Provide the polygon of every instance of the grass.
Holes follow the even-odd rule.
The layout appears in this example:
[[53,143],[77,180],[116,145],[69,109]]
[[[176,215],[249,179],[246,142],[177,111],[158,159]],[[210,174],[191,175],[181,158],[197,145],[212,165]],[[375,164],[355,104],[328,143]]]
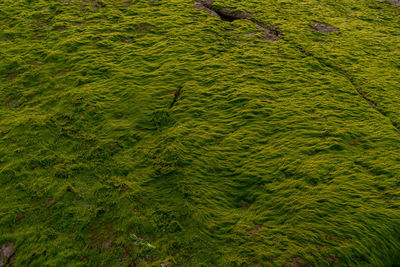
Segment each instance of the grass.
[[[15,242],[14,266],[158,266],[169,261],[186,266],[237,266],[241,265],[278,266],[391,266],[400,262],[400,153],[400,99],[399,94],[400,10],[388,3],[371,0],[307,0],[297,1],[249,0],[243,1],[215,0],[215,5],[253,13],[255,20],[266,25],[278,25],[284,38],[271,43],[261,40],[262,33],[251,20],[223,21],[193,7],[193,2],[172,0],[86,0],[2,0],[0,6],[0,243]],[[311,29],[313,21],[329,24],[339,29],[337,33],[323,34]]]

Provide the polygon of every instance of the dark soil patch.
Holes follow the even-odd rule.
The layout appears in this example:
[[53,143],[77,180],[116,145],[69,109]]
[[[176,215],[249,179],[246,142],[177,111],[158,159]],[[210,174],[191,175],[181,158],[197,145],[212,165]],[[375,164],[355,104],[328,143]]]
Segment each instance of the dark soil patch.
[[322,23],[312,21],[314,22],[310,23],[313,25],[309,28],[321,33],[328,34],[328,33],[337,32],[339,31],[339,29],[330,25]]

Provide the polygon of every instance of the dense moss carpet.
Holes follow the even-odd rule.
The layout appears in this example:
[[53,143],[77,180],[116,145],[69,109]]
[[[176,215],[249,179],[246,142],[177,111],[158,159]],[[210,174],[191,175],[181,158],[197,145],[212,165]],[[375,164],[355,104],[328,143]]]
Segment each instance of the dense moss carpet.
[[[0,195],[0,261],[18,266],[184,266],[390,266],[400,263],[400,9],[388,2],[369,0],[215,0],[210,10],[196,8],[193,1],[169,0],[1,0],[0,5]],[[228,21],[230,11],[236,14],[251,14],[251,18]],[[225,14],[224,21],[212,13]]]

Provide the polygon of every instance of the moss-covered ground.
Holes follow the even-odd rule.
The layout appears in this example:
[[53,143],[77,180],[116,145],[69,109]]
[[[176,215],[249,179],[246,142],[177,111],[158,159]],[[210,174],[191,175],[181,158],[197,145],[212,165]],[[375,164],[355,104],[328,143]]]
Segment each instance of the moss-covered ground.
[[[369,0],[214,0],[214,7],[225,7],[254,14],[253,20],[224,21],[194,7],[194,1],[172,0],[0,0],[0,245],[12,242],[15,252],[7,261],[16,266],[168,266],[283,266],[393,266],[400,262],[400,10],[387,2]],[[253,21],[279,28],[283,38],[273,42],[263,41],[263,34]],[[331,33],[320,33],[312,28],[313,22],[324,23],[339,29]]]

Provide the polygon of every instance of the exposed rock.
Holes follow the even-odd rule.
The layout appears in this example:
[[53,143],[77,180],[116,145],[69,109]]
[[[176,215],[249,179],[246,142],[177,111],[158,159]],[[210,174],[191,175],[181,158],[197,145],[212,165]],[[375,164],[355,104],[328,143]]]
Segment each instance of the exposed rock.
[[326,260],[327,262],[335,264],[339,264],[340,261],[339,260],[337,257],[327,257]]
[[275,26],[270,25],[266,26],[262,24],[257,22],[255,24],[258,29],[262,30],[265,37],[266,38],[260,38],[264,41],[272,41],[270,42],[276,41],[283,38],[281,31]]
[[220,16],[222,20],[228,21],[232,21],[240,19],[251,19],[255,16],[252,16],[254,15],[244,11],[234,11],[228,8],[221,8],[216,11],[219,16]]
[[194,4],[195,8],[205,11],[211,15],[219,18],[222,20],[231,22],[235,20],[242,19],[252,19],[253,15],[247,12],[243,11],[235,11],[228,8],[220,8],[216,10],[212,8],[213,0],[196,0]]
[[255,234],[259,233],[260,229],[261,229],[261,225],[256,225],[256,227],[250,231],[250,234]]
[[313,21],[311,24],[313,25],[309,28],[321,33],[325,33],[326,34],[334,32],[338,32],[339,30],[339,29],[330,25]]
[[14,251],[14,243],[10,242],[3,244],[0,249],[0,267],[6,266],[5,265],[6,263],[10,263],[12,260],[15,252]]
[[213,0],[197,0],[197,2],[200,2],[203,6],[211,9],[213,2]]
[[[385,0],[388,2],[397,7],[400,7],[400,0]],[[381,1],[382,3],[382,0]]]
[[102,252],[106,250],[107,248],[111,247],[112,243],[112,242],[111,238],[110,240],[106,241],[103,242],[100,249],[101,251]]
[[162,262],[161,267],[172,267],[172,263],[173,262],[169,261],[167,263],[163,263]]
[[121,41],[125,43],[133,43],[133,40],[128,38],[123,38]]
[[220,18],[220,17],[215,11],[211,10],[212,2],[213,1],[205,0],[196,0],[194,4],[194,7],[200,10],[206,11],[206,12],[215,17]]

